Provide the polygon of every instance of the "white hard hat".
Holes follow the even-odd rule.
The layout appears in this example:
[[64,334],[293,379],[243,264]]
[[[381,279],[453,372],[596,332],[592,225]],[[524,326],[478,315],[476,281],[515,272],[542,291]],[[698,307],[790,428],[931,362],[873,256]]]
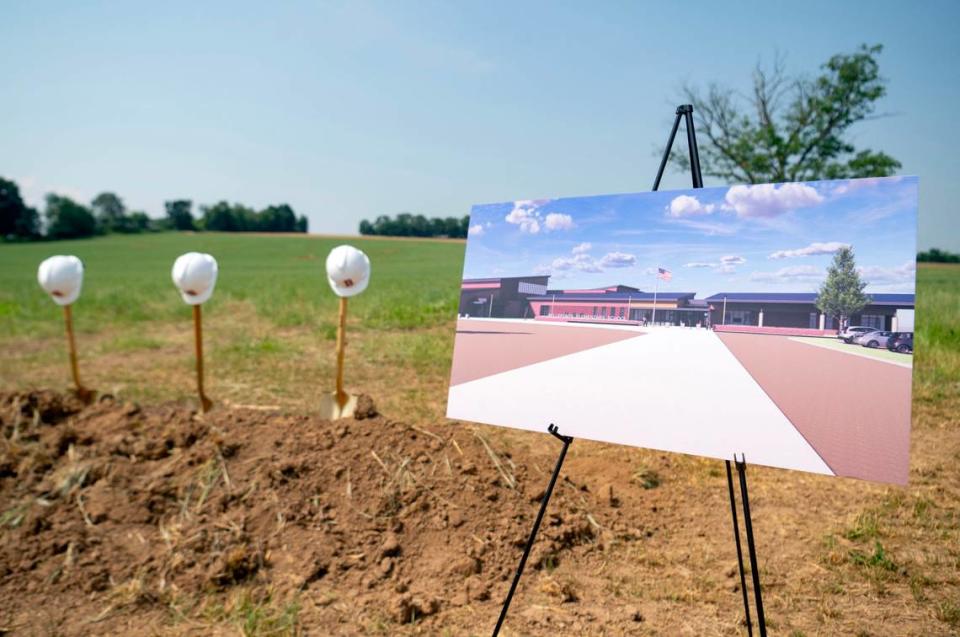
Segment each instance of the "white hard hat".
[[369,258],[360,250],[348,245],[342,245],[333,249],[329,254],[326,261],[326,269],[329,283],[333,291],[340,297],[352,297],[362,292],[368,287],[371,268]]
[[55,303],[62,306],[69,305],[77,300],[81,291],[83,275],[83,264],[78,257],[70,255],[57,255],[45,259],[38,268],[38,281],[42,288],[51,296]]
[[177,258],[172,268],[172,279],[179,291],[183,300],[190,305],[198,305],[203,303],[211,297],[216,283],[218,272],[217,262],[213,256],[204,253],[188,252]]

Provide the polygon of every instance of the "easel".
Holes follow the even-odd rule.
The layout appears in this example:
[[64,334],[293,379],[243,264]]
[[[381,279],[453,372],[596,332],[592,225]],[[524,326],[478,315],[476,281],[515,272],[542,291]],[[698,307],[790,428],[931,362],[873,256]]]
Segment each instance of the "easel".
[[[563,444],[532,529],[525,546],[516,572],[501,610],[498,621],[492,635],[498,636],[527,561],[556,483],[569,446],[574,438],[560,434],[556,425],[551,423],[548,427],[548,432]],[[693,188],[703,188],[701,170],[692,114],[693,105],[680,105],[676,111],[676,117],[669,136],[668,142],[659,166],[652,190],[657,192],[682,118],[685,122]],[[734,459],[739,478],[744,521],[751,567],[751,572],[760,637],[766,637],[766,631],[757,561],[747,489],[745,456],[741,455],[741,460]],[[730,460],[726,464],[729,494],[747,629],[750,637],[753,633],[748,596],[746,589],[745,572],[734,488]]]

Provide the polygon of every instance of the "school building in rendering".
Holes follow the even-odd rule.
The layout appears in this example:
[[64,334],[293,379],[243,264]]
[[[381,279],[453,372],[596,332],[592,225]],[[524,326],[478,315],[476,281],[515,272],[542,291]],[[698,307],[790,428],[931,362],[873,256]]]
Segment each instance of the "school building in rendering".
[[507,318],[531,318],[528,297],[547,293],[549,275],[538,276],[467,279],[462,280],[459,314],[465,316]]
[[[646,292],[632,286],[618,285],[587,289],[548,289],[548,276],[535,276],[463,280],[459,312],[462,316],[501,318],[531,318],[542,321],[595,323],[680,325],[706,327],[717,325],[797,328],[825,331],[838,329],[834,317],[826,316],[816,308],[816,293],[720,293],[698,300],[694,292]],[[861,313],[850,318],[850,324],[889,330],[897,330],[897,310],[914,309],[914,294],[870,294],[871,302]]]
[[[711,321],[718,324],[802,328],[825,330],[836,329],[835,319],[820,312],[815,305],[817,293],[721,293],[707,297],[706,301],[712,306]],[[898,309],[914,309],[915,294],[870,294],[871,302],[858,314],[850,317],[849,324],[884,330],[897,330],[896,317]]]

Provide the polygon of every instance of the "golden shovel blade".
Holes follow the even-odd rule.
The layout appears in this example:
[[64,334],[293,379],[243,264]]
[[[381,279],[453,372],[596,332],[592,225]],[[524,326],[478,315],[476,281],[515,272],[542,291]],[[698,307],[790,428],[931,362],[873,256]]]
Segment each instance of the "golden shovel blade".
[[358,399],[357,395],[343,393],[338,399],[337,391],[321,395],[319,410],[320,417],[332,420],[353,417],[356,410]]
[[72,392],[80,401],[87,405],[92,404],[97,394],[96,390],[92,390],[83,386],[78,386],[73,389]]

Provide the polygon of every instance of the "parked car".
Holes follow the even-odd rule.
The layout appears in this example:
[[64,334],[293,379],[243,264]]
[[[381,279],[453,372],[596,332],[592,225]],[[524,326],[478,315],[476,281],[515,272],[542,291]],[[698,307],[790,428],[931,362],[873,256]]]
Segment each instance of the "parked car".
[[886,347],[890,350],[902,353],[913,353],[913,332],[895,332],[887,341]]
[[838,333],[838,338],[849,344],[853,343],[855,338],[859,337],[864,333],[876,331],[876,328],[861,326],[849,326]]
[[872,348],[886,347],[888,340],[894,333],[889,331],[874,331],[863,334],[855,341],[862,346]]

